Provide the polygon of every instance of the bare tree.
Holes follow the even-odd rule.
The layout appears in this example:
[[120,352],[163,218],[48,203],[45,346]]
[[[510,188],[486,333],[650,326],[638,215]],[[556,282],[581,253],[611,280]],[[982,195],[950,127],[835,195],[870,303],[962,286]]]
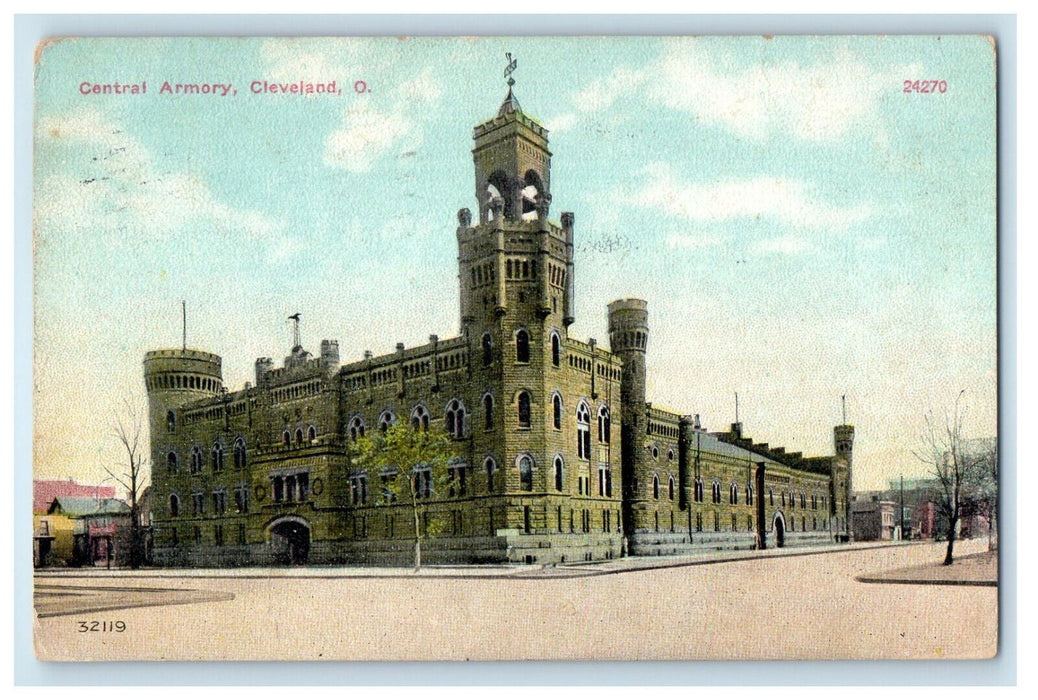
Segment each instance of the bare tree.
[[988,523],[988,551],[994,551],[998,549],[997,526],[997,515],[999,499],[999,466],[998,443],[997,438],[992,438],[975,441],[974,450],[977,461],[975,498],[987,517]]
[[947,527],[945,533],[947,544],[943,565],[952,565],[954,544],[958,534],[964,507],[974,485],[979,461],[974,450],[970,449],[963,437],[963,422],[965,410],[959,407],[965,390],[961,390],[956,399],[952,416],[945,415],[944,426],[939,425],[932,411],[928,412],[925,419],[926,425],[916,457],[926,463],[937,484],[935,495],[935,508]]
[[105,472],[126,490],[130,500],[130,544],[129,563],[131,568],[138,569],[144,561],[144,534],[140,516],[140,499],[144,491],[148,475],[147,471],[148,461],[143,437],[144,423],[144,414],[139,405],[126,399],[121,413],[113,417],[112,422],[111,434],[121,445],[122,461],[115,470],[104,467]]

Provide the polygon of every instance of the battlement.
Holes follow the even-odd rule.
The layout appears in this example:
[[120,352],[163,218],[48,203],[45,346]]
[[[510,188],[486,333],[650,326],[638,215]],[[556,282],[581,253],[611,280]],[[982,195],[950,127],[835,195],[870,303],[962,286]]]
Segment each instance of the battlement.
[[477,144],[477,149],[482,145],[481,140],[486,140],[490,137],[497,138],[495,132],[500,129],[511,126],[514,130],[522,133],[523,127],[530,132],[531,140],[542,148],[547,145],[549,131],[536,120],[520,111],[516,111],[496,116],[474,127],[473,138]]
[[441,341],[437,336],[431,336],[431,342],[407,349],[402,343],[398,344],[395,352],[376,357],[368,355],[363,359],[343,365],[340,371],[346,388],[355,389],[392,383],[401,379],[408,380],[431,375],[435,372],[449,372],[467,367],[469,360],[467,344],[463,335]]
[[143,365],[147,391],[183,390],[193,391],[216,392],[222,390],[222,359],[217,355],[205,351],[184,349],[163,349],[146,352]]

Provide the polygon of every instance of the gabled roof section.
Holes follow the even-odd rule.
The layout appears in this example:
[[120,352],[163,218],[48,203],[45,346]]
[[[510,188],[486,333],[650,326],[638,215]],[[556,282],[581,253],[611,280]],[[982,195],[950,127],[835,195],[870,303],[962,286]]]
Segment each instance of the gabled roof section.
[[49,514],[58,513],[74,518],[95,515],[129,515],[130,507],[123,501],[112,498],[103,498],[99,499],[78,497],[56,497],[48,510]]

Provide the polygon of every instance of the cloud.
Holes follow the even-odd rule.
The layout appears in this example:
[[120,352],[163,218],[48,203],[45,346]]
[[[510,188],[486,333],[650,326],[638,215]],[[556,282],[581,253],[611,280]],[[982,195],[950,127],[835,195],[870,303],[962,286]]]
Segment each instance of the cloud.
[[668,236],[665,240],[667,248],[675,250],[695,250],[703,248],[719,246],[723,241],[721,237],[715,236],[700,235],[680,234],[675,233]]
[[36,186],[34,215],[37,228],[43,233],[84,234],[109,234],[116,243],[131,233],[134,240],[157,240],[188,232],[206,231],[214,239],[275,239],[284,232],[284,223],[271,219],[261,212],[236,208],[218,199],[203,180],[192,173],[167,171],[157,165],[150,152],[118,123],[97,109],[85,108],[61,115],[45,115],[39,119],[36,129],[38,158],[62,157],[64,172],[43,178]]
[[812,142],[833,142],[855,132],[868,131],[881,141],[886,137],[879,115],[880,100],[898,90],[904,76],[924,73],[918,64],[894,66],[876,70],[844,49],[824,52],[811,62],[794,61],[764,62],[744,69],[728,66],[732,45],[703,39],[690,38],[668,40],[661,56],[640,69],[618,67],[607,77],[594,81],[573,96],[573,102],[580,115],[602,113],[623,98],[640,106],[660,106],[690,114],[702,123],[727,128],[740,137],[761,142],[780,135]]
[[789,227],[804,230],[844,230],[867,219],[871,214],[871,207],[865,203],[846,208],[828,203],[819,198],[814,187],[804,182],[764,176],[750,179],[729,179],[707,184],[681,182],[677,181],[670,167],[662,164],[654,164],[645,169],[650,178],[631,196],[631,201],[642,207],[658,209],[671,216],[693,222],[715,224],[737,219],[769,219]]
[[422,142],[422,123],[415,116],[442,97],[442,90],[433,77],[432,70],[427,68],[412,79],[401,84],[390,94],[388,101],[389,107],[378,107],[371,96],[358,96],[355,101],[344,110],[342,126],[327,137],[325,143],[324,161],[326,165],[357,173],[367,172],[374,162],[391,150],[413,150]]

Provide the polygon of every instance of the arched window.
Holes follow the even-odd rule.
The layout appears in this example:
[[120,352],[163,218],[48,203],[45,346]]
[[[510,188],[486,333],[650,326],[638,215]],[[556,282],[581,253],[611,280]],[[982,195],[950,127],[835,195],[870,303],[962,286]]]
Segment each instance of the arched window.
[[233,456],[235,468],[240,470],[245,469],[247,465],[246,456],[246,446],[244,438],[238,437],[235,441],[233,447]]
[[704,498],[704,484],[701,476],[696,478],[694,484],[694,500],[697,502],[702,502]]
[[485,430],[492,430],[494,426],[494,404],[492,396],[490,394],[486,394],[483,398],[484,426]]
[[224,451],[222,444],[217,440],[213,445],[211,451],[212,470],[215,472],[222,471],[223,467]]
[[169,432],[175,431],[176,427],[176,420],[175,413],[171,410],[167,412],[167,428]]
[[712,486],[712,499],[713,503],[717,504],[721,504],[721,485],[719,481],[715,480]]
[[307,437],[308,441],[312,441],[316,440],[317,436],[317,431],[315,426],[309,425],[307,432]]
[[283,447],[290,447],[291,443],[291,433],[287,430],[283,432]]
[[492,342],[490,333],[485,333],[482,337],[482,361],[484,366],[489,366],[492,362]]
[[516,346],[516,361],[519,363],[528,363],[530,359],[529,334],[525,329],[521,329],[515,334]]
[[738,504],[738,486],[733,482],[730,486],[730,504]]
[[429,422],[429,414],[426,408],[422,405],[418,405],[413,408],[411,416],[411,426],[413,430],[418,431],[420,430],[424,432],[428,430]]
[[178,465],[177,458],[175,452],[171,451],[167,454],[167,471],[170,473],[176,473]]
[[523,491],[533,491],[533,461],[529,455],[524,455],[520,457],[518,466],[520,477],[520,486]]
[[530,394],[526,391],[521,391],[518,396],[518,421],[520,427],[531,427],[531,401]]
[[487,457],[484,461],[484,468],[487,479],[487,493],[494,493],[494,483],[496,471],[497,470],[496,463],[492,457]]
[[348,432],[350,439],[354,442],[365,436],[365,425],[363,419],[359,416],[355,416],[350,422],[348,428]]
[[180,507],[180,501],[178,495],[174,493],[170,495],[169,500],[169,512],[170,516],[175,517],[179,515]]
[[295,441],[297,446],[301,446],[303,442],[303,432],[301,428],[297,428],[295,432]]
[[804,491],[800,492],[800,507],[802,508],[806,508],[806,499]]
[[390,427],[396,424],[397,420],[396,416],[392,411],[386,410],[381,413],[378,420],[380,432],[385,433],[388,429]]
[[463,403],[457,399],[452,399],[448,404],[445,410],[445,431],[454,438],[460,439],[464,437],[465,431],[465,411]]
[[752,484],[747,483],[746,488],[746,505],[753,505],[754,501],[754,490]]
[[556,491],[563,491],[563,462],[562,457],[557,455],[554,460],[553,465],[555,487]]
[[561,430],[562,426],[562,414],[563,412],[562,397],[557,391],[553,396],[553,411],[552,424],[554,429]]
[[658,500],[659,496],[660,482],[658,474],[654,474],[652,484],[652,495],[653,499]]
[[675,493],[675,483],[673,477],[669,477],[668,482],[668,496],[669,500],[673,501]]
[[598,439],[600,443],[609,444],[610,440],[610,414],[607,406],[601,406],[598,412]]
[[560,366],[561,358],[561,341],[558,333],[552,331],[551,338],[551,357],[553,366],[558,367]]
[[586,402],[582,401],[578,405],[576,414],[577,432],[577,448],[578,458],[583,459],[590,459],[591,455],[590,442],[590,411]]

